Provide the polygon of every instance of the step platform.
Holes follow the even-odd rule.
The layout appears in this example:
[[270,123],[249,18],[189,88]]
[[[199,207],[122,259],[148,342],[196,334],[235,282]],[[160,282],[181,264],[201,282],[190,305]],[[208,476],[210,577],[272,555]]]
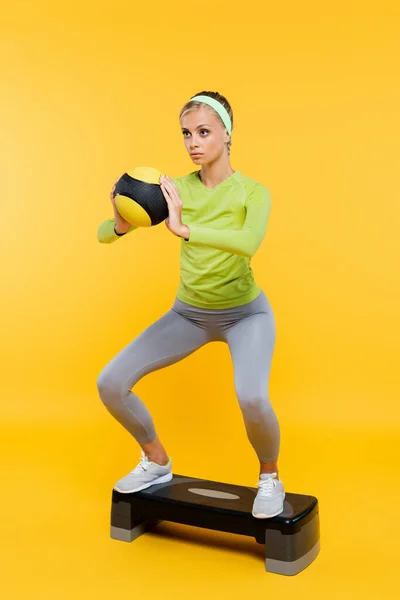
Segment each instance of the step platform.
[[252,514],[253,501],[257,493],[257,488],[224,483],[173,474],[173,479],[167,483],[155,484],[144,490],[132,493],[123,493],[113,490],[112,495],[111,524],[111,538],[118,540],[131,542],[163,521],[168,521],[193,526],[254,537],[257,542],[265,545],[265,561],[266,571],[284,575],[295,575],[304,569],[316,558],[320,549],[319,526],[319,508],[317,498],[309,495],[286,493],[283,512],[279,515],[271,518],[255,518]]

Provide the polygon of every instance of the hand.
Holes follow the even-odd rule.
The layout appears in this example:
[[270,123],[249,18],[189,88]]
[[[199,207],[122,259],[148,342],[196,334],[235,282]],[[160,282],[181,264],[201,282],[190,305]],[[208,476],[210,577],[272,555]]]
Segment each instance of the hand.
[[115,189],[117,184],[119,180],[119,177],[114,184],[114,185],[110,193],[110,199],[114,208],[115,208]]
[[116,218],[116,223],[120,231],[122,230],[123,232],[131,227],[131,224],[127,221],[118,213],[115,201],[115,197],[114,193],[115,191],[116,185],[120,178],[118,178],[115,183],[110,193],[110,199],[113,207],[114,215],[115,220]]
[[165,221],[165,224],[168,229],[177,236],[188,238],[190,231],[187,225],[183,225],[181,218],[182,206],[183,206],[177,186],[167,175],[163,176],[160,176],[159,180],[161,189],[167,202],[169,215]]

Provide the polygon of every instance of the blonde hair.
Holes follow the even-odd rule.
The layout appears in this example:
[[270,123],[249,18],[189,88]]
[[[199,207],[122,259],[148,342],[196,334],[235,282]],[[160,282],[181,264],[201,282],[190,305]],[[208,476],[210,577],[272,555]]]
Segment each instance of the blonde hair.
[[[225,129],[225,126],[220,116],[212,107],[207,104],[202,103],[201,101],[194,100],[192,101],[188,101],[182,108],[179,115],[179,120],[187,113],[194,110],[204,107],[213,113],[219,120]],[[192,96],[205,95],[213,98],[218,101],[224,106],[228,113],[230,117],[232,125],[232,131],[233,129],[233,112],[231,107],[227,99],[222,95],[218,92],[204,91],[200,91]],[[232,141],[230,136],[227,143],[228,155],[230,155]]]

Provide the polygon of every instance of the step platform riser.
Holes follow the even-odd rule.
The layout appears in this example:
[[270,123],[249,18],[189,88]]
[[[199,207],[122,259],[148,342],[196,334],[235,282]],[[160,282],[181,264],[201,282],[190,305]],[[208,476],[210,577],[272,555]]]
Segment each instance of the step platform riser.
[[286,575],[294,575],[306,568],[316,557],[320,550],[320,536],[318,500],[314,496],[286,493],[283,513],[274,517],[265,519],[255,518],[251,512],[257,488],[236,485],[175,475],[170,482],[151,486],[140,492],[125,494],[112,490],[111,527],[110,533],[112,538],[120,541],[131,542],[155,527],[163,521],[167,521],[204,528],[254,537],[258,543],[265,544],[265,565],[268,572]]

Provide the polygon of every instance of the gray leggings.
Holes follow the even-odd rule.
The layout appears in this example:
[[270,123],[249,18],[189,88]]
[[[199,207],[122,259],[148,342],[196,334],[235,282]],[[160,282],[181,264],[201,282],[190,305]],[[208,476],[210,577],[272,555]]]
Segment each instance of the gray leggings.
[[97,386],[101,399],[109,412],[128,430],[140,445],[153,441],[157,436],[152,418],[147,408],[131,388],[145,375],[180,361],[213,340],[228,343],[234,369],[234,386],[243,416],[248,438],[261,462],[273,462],[278,458],[280,438],[279,424],[270,402],[268,388],[271,364],[276,335],[274,315],[266,295],[261,291],[258,297],[245,305],[226,309],[203,309],[183,302],[176,298],[171,309],[146,329],[115,356],[104,368],[98,377]]

